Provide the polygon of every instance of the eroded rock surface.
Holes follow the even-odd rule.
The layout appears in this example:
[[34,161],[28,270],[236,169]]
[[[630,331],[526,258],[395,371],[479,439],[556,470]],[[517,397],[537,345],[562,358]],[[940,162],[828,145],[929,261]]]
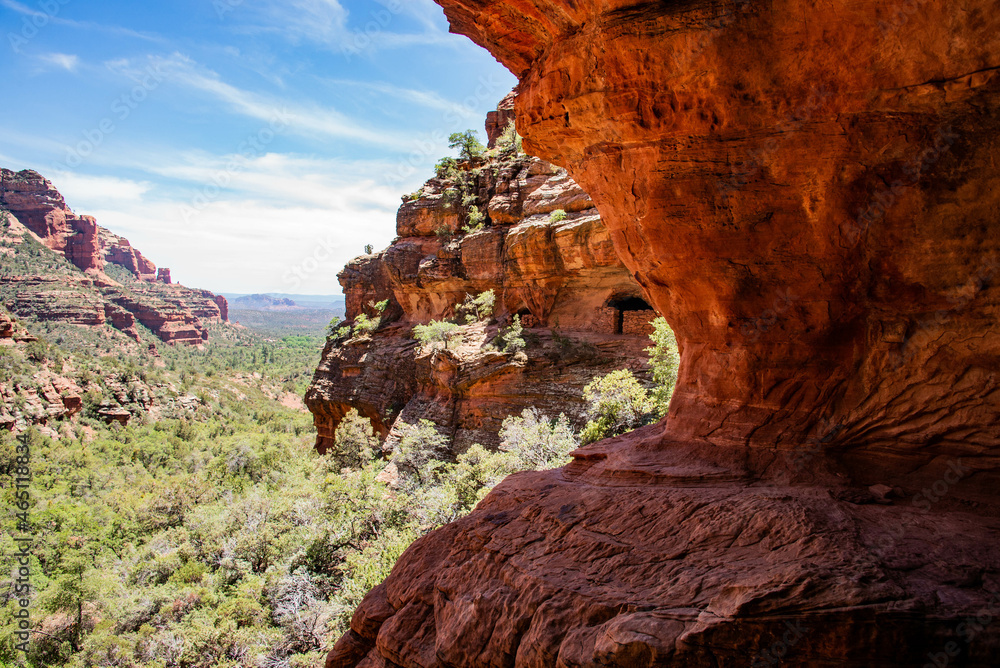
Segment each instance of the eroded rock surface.
[[[13,172],[4,168],[0,173],[0,209],[5,219],[0,222],[0,263],[5,258],[17,259],[25,243],[35,241],[62,256],[83,273],[76,272],[70,267],[52,267],[48,273],[15,273],[5,270],[0,278],[0,289],[7,298],[5,305],[12,313],[42,321],[56,321],[101,328],[107,323],[137,342],[141,339],[136,323],[149,327],[163,342],[199,344],[209,337],[203,321],[228,320],[228,305],[224,297],[171,283],[169,270],[159,269],[125,239],[97,225],[93,217],[75,215],[52,184],[34,171]],[[111,264],[127,271],[120,283],[109,276]]]
[[[397,216],[397,239],[383,252],[354,259],[340,274],[349,319],[371,311],[371,304],[387,299],[382,328],[372,336],[328,343],[306,399],[318,430],[317,447],[323,452],[331,444],[336,426],[352,407],[370,419],[392,447],[395,439],[394,425],[412,424],[423,418],[435,422],[461,452],[474,443],[495,446],[503,418],[533,406],[553,418],[563,412],[576,427],[584,424],[583,388],[596,376],[626,367],[648,380],[647,354],[653,310],[640,299],[641,291],[615,254],[610,237],[588,195],[562,170],[541,160],[515,153],[458,165],[459,175],[431,178],[415,196],[406,196]],[[454,307],[466,297],[492,290],[496,294],[493,323],[467,328],[449,349],[422,347],[412,337],[413,326],[454,316]],[[499,352],[496,337],[517,313],[530,341],[523,355]],[[471,195],[485,217],[482,229],[469,229],[469,207],[461,202]],[[511,118],[509,97],[491,118],[493,125]]]
[[579,451],[563,471],[513,476],[496,489],[471,516],[419,540],[402,558],[387,582],[369,594],[327,666],[839,666],[996,665],[1000,659],[997,466],[1000,461],[1000,331],[997,327],[999,253],[1000,15],[981,0],[908,2],[677,2],[510,0],[439,0],[455,29],[484,46],[519,76],[518,125],[528,151],[567,168],[598,205],[621,259],[677,333],[684,358],[674,402],[663,424]]

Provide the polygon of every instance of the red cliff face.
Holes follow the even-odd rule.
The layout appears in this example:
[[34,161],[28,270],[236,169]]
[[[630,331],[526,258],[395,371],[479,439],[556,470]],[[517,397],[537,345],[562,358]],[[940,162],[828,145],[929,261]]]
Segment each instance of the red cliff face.
[[[323,453],[332,442],[337,425],[352,407],[371,420],[391,448],[397,434],[395,426],[430,419],[451,439],[455,453],[475,443],[494,446],[504,418],[533,406],[552,418],[563,412],[576,427],[585,424],[583,389],[594,377],[625,367],[648,379],[646,347],[654,312],[638,298],[641,290],[615,254],[610,237],[588,195],[563,170],[536,158],[508,153],[458,167],[459,175],[433,177],[414,195],[406,197],[397,214],[397,239],[383,252],[356,258],[340,273],[349,319],[370,310],[369,304],[388,300],[382,328],[370,336],[328,344],[306,398],[318,431],[317,448]],[[454,317],[454,307],[466,297],[492,290],[495,294],[494,319],[507,325],[517,313],[533,343],[522,355],[504,354],[488,343],[499,334],[499,325],[482,323],[464,328],[461,341],[444,350],[430,350],[413,340],[413,325]],[[468,213],[455,191],[464,178],[466,197],[473,197],[484,217],[482,229],[463,231]],[[511,119],[513,98],[509,96],[489,119]],[[622,311],[620,303],[631,297],[639,310]]]
[[229,318],[228,315],[229,307],[227,298],[222,295],[215,295],[213,300],[218,308],[219,310],[219,316],[222,321],[228,322]]
[[[99,226],[93,217],[74,214],[50,182],[31,170],[16,172],[4,169],[0,171],[0,209],[6,212],[0,226],[0,245],[4,254],[16,256],[25,236],[32,234],[53,252],[60,254],[88,275],[59,272],[51,274],[7,276],[0,278],[0,288],[14,295],[5,306],[18,315],[44,321],[58,321],[93,327],[103,327],[107,323],[137,342],[141,339],[136,322],[150,328],[163,342],[200,344],[209,338],[203,320],[228,320],[228,306],[224,298],[205,290],[194,290],[171,283],[169,269],[159,269],[124,239]],[[136,278],[121,286],[104,273],[107,263],[122,266]]]
[[684,359],[670,415],[658,426],[581,450],[566,470],[514,476],[497,488],[471,516],[419,541],[359,609],[351,631],[332,652],[328,666],[590,666],[792,665],[907,666],[953,660],[988,667],[1000,661],[1000,627],[994,623],[969,634],[967,618],[1000,613],[1000,523],[997,519],[997,470],[1000,459],[1000,334],[995,319],[1000,302],[1000,173],[1000,16],[988,2],[786,1],[675,2],[514,0],[441,0],[454,30],[471,36],[519,76],[518,123],[527,150],[566,168],[597,203],[621,259],[677,333]]
[[104,261],[98,237],[98,228],[94,218],[87,216],[77,216],[69,209],[60,193],[56,191],[50,182],[37,173],[29,170],[17,172],[0,168],[0,206],[13,214],[23,225],[40,238],[47,247],[63,254],[81,270],[103,271]]

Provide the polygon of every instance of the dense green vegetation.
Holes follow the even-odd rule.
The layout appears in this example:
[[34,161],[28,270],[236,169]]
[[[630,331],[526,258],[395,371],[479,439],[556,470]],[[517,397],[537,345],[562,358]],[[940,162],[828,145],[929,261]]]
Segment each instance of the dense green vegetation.
[[[577,437],[563,415],[553,418],[529,409],[504,421],[499,452],[476,445],[452,461],[447,455],[447,442],[429,421],[407,426],[391,458],[384,459],[370,423],[352,411],[339,427],[331,454],[315,454],[309,414],[276,402],[274,388],[304,388],[304,371],[313,368],[320,339],[288,336],[281,344],[245,340],[239,331],[229,345],[164,350],[161,365],[146,369],[132,360],[74,356],[46,343],[0,354],[6,372],[27,372],[58,357],[95,381],[113,369],[120,377],[182,389],[200,397],[198,407],[182,419],[135,419],[128,427],[107,426],[85,414],[53,440],[34,430],[0,439],[0,470],[16,464],[15,446],[30,445],[32,478],[27,534],[31,539],[33,637],[29,654],[17,653],[14,618],[17,603],[7,581],[0,599],[0,666],[283,667],[319,665],[325,647],[347,628],[351,613],[367,591],[385,578],[398,556],[417,537],[470,511],[491,488],[511,472],[560,466],[580,443],[596,439],[592,424]],[[657,404],[626,370],[596,380],[587,390],[597,426],[611,436],[653,419]],[[14,555],[17,532],[14,490],[4,483],[1,552]],[[669,377],[673,358],[662,350],[653,356],[656,377]],[[669,345],[665,323],[658,323],[652,352]],[[467,312],[485,316],[488,298],[470,298]]]
[[[443,460],[445,441],[427,421],[407,428],[391,462],[375,456],[379,446],[368,422],[353,413],[341,425],[334,454],[315,455],[309,415],[277,404],[257,385],[284,378],[283,355],[258,346],[245,357],[230,351],[178,351],[171,361],[205,403],[191,418],[109,427],[88,418],[79,418],[75,437],[45,438],[32,428],[16,441],[8,435],[0,444],[0,468],[14,463],[17,443],[31,446],[32,496],[27,534],[32,538],[33,640],[28,657],[15,651],[14,600],[8,593],[0,602],[0,663],[21,666],[316,666],[329,642],[346,629],[351,612],[366,592],[385,577],[397,557],[414,538],[469,511],[493,484],[515,470],[561,464],[577,443],[564,418],[551,421],[531,411],[504,423],[504,449],[493,454],[478,446],[449,464]],[[1,549],[6,556],[15,553],[14,490],[4,485]],[[252,365],[255,354],[258,383],[235,384],[235,366]],[[398,472],[394,490],[380,476],[390,465]]]

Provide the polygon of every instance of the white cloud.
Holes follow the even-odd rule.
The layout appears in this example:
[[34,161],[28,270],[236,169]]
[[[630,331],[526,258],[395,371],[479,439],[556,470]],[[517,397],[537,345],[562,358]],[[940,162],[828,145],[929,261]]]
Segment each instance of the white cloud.
[[432,91],[411,89],[380,82],[343,79],[323,79],[325,83],[338,87],[357,87],[383,94],[398,100],[413,103],[427,108],[441,111],[463,117],[471,117],[477,115],[467,107],[461,104],[453,102]]
[[349,12],[336,0],[261,0],[253,4],[247,3],[244,7],[244,13],[250,15],[253,22],[239,26],[237,32],[253,35],[269,34],[276,35],[294,43],[305,41],[323,44],[336,44],[341,42],[347,34],[346,23]]
[[[380,170],[378,163],[357,163],[272,153],[247,162],[243,170],[234,174],[229,187],[189,214],[193,195],[210,182],[216,168],[224,166],[228,157],[191,152],[155,156],[145,153],[150,181],[60,173],[48,174],[75,212],[95,216],[101,225],[125,237],[157,265],[171,268],[173,277],[185,285],[221,292],[285,292],[331,294],[341,291],[335,275],[369,243],[382,249],[395,237],[395,212],[400,203],[398,188],[381,185],[374,178]],[[182,185],[165,185],[174,179]]]
[[[168,57],[152,57],[149,62],[155,70],[161,72],[168,81],[203,93],[226,105],[231,112],[259,120],[266,124],[279,123],[298,135],[314,139],[318,136],[330,139],[343,139],[395,149],[408,139],[403,136],[396,136],[397,133],[366,127],[336,111],[314,104],[283,99],[242,89],[223,81],[216,72],[199,66],[194,60],[176,53]],[[146,73],[145,69],[130,61],[117,60],[106,62],[107,67],[113,71],[130,78]]]
[[[127,202],[140,203],[144,195],[152,189],[152,184],[146,181],[140,182],[114,177],[88,176],[70,172],[56,172],[42,174],[53,183],[72,209],[74,202]],[[77,213],[88,214],[88,211],[81,210]]]
[[169,201],[138,204],[91,211],[100,224],[123,236],[159,266],[170,267],[174,278],[185,285],[221,292],[289,292],[323,294],[340,293],[336,275],[350,259],[361,254],[366,243],[386,246],[394,235],[393,218],[382,211],[358,206],[341,197],[342,201],[325,207],[304,205],[291,200],[279,204],[242,198],[221,200],[208,205],[187,225],[179,214],[181,202]]
[[58,53],[46,53],[37,57],[44,63],[56,67],[64,69],[70,72],[75,72],[79,65],[80,61],[77,55]]
[[[133,30],[114,25],[106,25],[88,21],[78,21],[58,16],[58,12],[48,13],[34,9],[14,0],[0,0],[0,5],[20,14],[55,24],[78,29],[97,31],[140,39],[151,42],[166,43],[164,39],[156,35]],[[64,3],[60,2],[57,6],[61,8]]]

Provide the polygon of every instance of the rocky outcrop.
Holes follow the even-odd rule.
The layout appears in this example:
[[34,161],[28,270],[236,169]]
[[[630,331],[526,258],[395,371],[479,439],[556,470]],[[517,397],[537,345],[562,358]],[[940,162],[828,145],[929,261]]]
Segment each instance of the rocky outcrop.
[[214,295],[213,300],[218,308],[219,310],[219,317],[222,321],[227,322],[229,321],[229,307],[227,298],[222,295]]
[[516,93],[513,91],[498,104],[496,111],[488,112],[485,126],[488,142],[488,148],[492,149],[496,147],[498,140],[509,125],[511,123],[515,121],[515,105]]
[[680,377],[669,415],[662,424],[580,450],[565,470],[515,476],[502,484],[468,517],[417,542],[356,613],[351,631],[331,653],[327,666],[688,666],[692,665],[993,666],[1000,660],[1000,569],[997,470],[1000,459],[1000,338],[996,326],[1000,245],[997,183],[1000,17],[984,2],[799,2],[582,2],[441,0],[454,29],[482,44],[519,76],[518,124],[528,150],[565,167],[595,200],[622,260],[677,333],[682,352]]
[[155,281],[157,276],[157,267],[140,252],[131,245],[128,239],[118,236],[100,227],[101,245],[104,250],[104,257],[106,261],[124,267],[138,279],[144,281]]
[[[315,417],[320,452],[326,450],[341,419],[352,407],[370,419],[391,448],[395,440],[394,426],[430,419],[451,438],[456,453],[475,443],[495,446],[503,419],[532,406],[553,417],[565,413],[576,427],[584,421],[583,388],[596,376],[626,367],[648,380],[645,354],[653,311],[641,300],[639,287],[615,255],[611,239],[588,195],[560,168],[509,149],[476,161],[458,164],[454,171],[429,180],[416,195],[405,198],[397,216],[397,240],[382,252],[354,259],[340,275],[350,318],[369,312],[373,303],[388,301],[379,332],[347,341],[333,340],[328,344],[305,401]],[[412,335],[412,326],[455,316],[455,304],[491,289],[496,294],[495,323],[466,327],[459,340],[446,349],[418,345]],[[492,342],[515,315],[519,315],[531,342],[522,356],[500,352]],[[469,219],[473,205],[485,216],[478,227]]]
[[150,284],[137,284],[127,291],[112,289],[105,290],[106,297],[116,305],[133,314],[137,321],[152,331],[163,341],[170,344],[179,343],[199,344],[208,340],[209,335],[202,323],[202,318],[221,320],[221,314],[212,294],[176,286],[169,286]]
[[[102,327],[107,323],[138,343],[141,339],[137,323],[144,325],[165,342],[200,344],[209,338],[204,321],[228,321],[228,306],[224,298],[205,290],[195,290],[171,283],[169,269],[159,269],[124,239],[97,225],[92,216],[75,216],[49,181],[32,171],[13,172],[4,169],[0,173],[0,207],[5,208],[0,250],[5,256],[24,259],[29,267],[34,264],[49,273],[0,276],[0,291],[6,299],[6,307],[15,314],[41,321],[62,322],[91,327]],[[32,253],[21,254],[23,244],[38,241],[86,273],[82,274],[44,260],[36,261]],[[104,273],[105,262],[121,266],[135,277],[120,284]]]
[[171,283],[170,269],[160,269],[125,239],[98,225],[93,217],[75,215],[53,184],[35,171],[25,170],[18,172],[0,168],[0,208],[9,212],[23,225],[33,233],[50,249],[64,255],[75,266],[85,271],[102,272],[106,262],[124,267],[139,281]]

